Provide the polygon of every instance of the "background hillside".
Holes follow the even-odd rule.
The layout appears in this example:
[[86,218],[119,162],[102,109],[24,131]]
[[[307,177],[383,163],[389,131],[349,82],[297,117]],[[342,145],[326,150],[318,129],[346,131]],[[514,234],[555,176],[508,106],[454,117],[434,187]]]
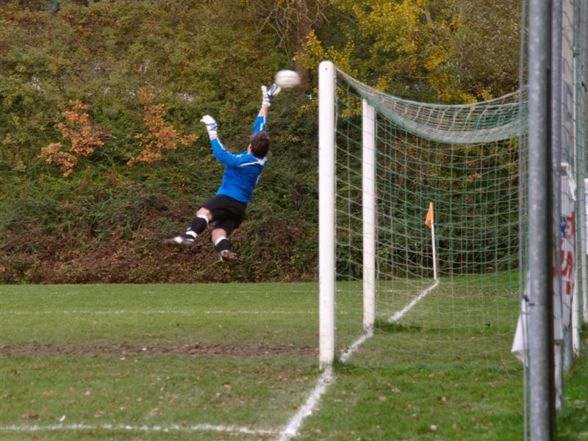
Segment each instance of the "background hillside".
[[[316,65],[327,57],[355,76],[392,94],[425,101],[456,102],[486,100],[518,88],[519,6],[503,0],[482,7],[474,0],[349,1],[345,0],[227,0],[222,2],[126,0],[98,1],[0,1],[0,283],[164,282],[306,280],[316,277],[317,225]],[[212,156],[205,133],[198,120],[207,112],[220,121],[220,136],[227,147],[239,152],[246,146],[251,124],[261,100],[259,85],[269,83],[279,68],[296,68],[307,80],[304,87],[279,95],[270,109],[269,132],[273,142],[269,161],[248,211],[248,219],[234,235],[235,248],[243,258],[236,266],[219,263],[206,234],[193,250],[163,248],[160,240],[184,230],[199,202],[215,193],[223,170]]]

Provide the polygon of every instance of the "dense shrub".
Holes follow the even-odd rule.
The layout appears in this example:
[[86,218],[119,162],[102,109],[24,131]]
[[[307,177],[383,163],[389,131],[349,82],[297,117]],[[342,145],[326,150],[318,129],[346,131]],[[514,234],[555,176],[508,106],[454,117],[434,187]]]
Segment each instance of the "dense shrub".
[[314,115],[301,109],[308,99],[302,90],[278,96],[271,110],[268,129],[273,141],[269,164],[249,211],[249,219],[235,235],[235,244],[243,259],[232,267],[221,266],[206,235],[193,250],[162,249],[161,239],[184,230],[199,202],[215,193],[223,170],[213,157],[199,121],[204,112],[217,117],[223,142],[236,152],[247,145],[251,124],[261,101],[259,86],[270,81],[274,71],[290,62],[279,52],[275,34],[260,31],[258,19],[245,3],[235,0],[213,7],[205,2],[187,1],[158,2],[145,0],[92,3],[61,1],[57,14],[39,5],[9,2],[0,6],[0,283],[33,282],[37,283],[246,281],[311,278],[315,275],[316,197]]
[[[270,0],[206,2],[193,0],[0,0],[0,282],[138,282],[247,281],[315,278],[316,273],[317,235],[317,173],[315,69],[320,60],[328,58],[361,80],[387,92],[422,101],[460,102],[487,99],[514,90],[518,86],[519,2],[500,0],[482,6],[478,0],[430,0],[380,1],[306,0],[298,2]],[[191,250],[162,249],[160,239],[184,230],[199,202],[215,193],[223,170],[213,157],[199,119],[208,112],[219,120],[221,140],[232,150],[242,150],[247,144],[251,124],[260,103],[259,85],[269,83],[276,69],[294,66],[311,79],[303,88],[279,95],[271,109],[268,131],[273,141],[270,160],[249,210],[249,218],[233,237],[242,259],[236,266],[219,265],[206,236]]]

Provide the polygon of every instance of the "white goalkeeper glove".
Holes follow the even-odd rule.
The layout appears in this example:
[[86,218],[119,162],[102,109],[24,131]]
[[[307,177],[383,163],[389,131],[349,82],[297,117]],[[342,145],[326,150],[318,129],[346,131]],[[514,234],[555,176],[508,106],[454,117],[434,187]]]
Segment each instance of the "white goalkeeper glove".
[[217,133],[218,125],[214,118],[209,115],[205,115],[201,118],[200,122],[204,124],[207,130],[210,139],[211,138],[216,137]]
[[274,83],[269,88],[264,85],[261,86],[262,96],[262,107],[269,107],[274,96],[275,97],[281,90],[281,89],[278,85]]

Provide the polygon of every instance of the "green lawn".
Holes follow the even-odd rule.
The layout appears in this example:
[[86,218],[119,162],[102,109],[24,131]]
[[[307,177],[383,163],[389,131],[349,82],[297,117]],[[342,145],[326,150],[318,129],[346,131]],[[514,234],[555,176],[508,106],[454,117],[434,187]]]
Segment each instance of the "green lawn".
[[[321,373],[318,368],[318,301],[316,283],[269,284],[0,286],[0,440],[265,440],[276,439],[314,388]],[[447,284],[425,298],[398,323],[390,325],[381,319],[373,337],[361,346],[346,363],[335,365],[335,378],[315,410],[304,421],[297,440],[521,440],[523,436],[522,368],[509,352],[516,305],[511,296],[474,292],[472,287],[448,289]],[[351,284],[337,294],[337,338],[341,350],[361,335],[361,298],[353,293],[356,287]]]
[[[63,424],[155,426],[175,424],[185,426],[204,424],[276,430],[287,421],[288,416],[312,387],[317,376],[316,353],[316,293],[314,285],[181,285],[5,286],[0,289],[0,343],[3,347],[0,379],[0,425],[56,425],[63,419]],[[87,433],[40,432],[41,439],[109,439],[113,434],[98,430],[91,436]],[[198,439],[224,439],[227,435],[204,432],[198,432]],[[31,435],[3,432],[2,439],[29,439]],[[173,439],[194,439],[194,433],[174,433]],[[151,439],[164,439],[170,435],[154,433],[141,434]],[[138,434],[116,434],[133,440]]]
[[[566,378],[565,387],[565,396],[563,409],[557,421],[557,435],[556,439],[559,441],[588,441],[588,352],[587,348],[588,344],[588,337],[585,337],[584,344],[584,350],[580,357],[572,367]],[[588,335],[586,334],[587,328],[584,328],[584,336]]]

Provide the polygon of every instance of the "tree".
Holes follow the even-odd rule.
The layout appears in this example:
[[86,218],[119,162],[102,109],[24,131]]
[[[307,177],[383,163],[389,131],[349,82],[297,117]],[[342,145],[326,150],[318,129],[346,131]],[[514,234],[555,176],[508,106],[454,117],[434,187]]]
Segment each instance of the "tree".
[[450,43],[449,57],[452,61],[454,76],[454,81],[459,81],[462,89],[470,94],[482,99],[493,98],[515,90],[519,87],[520,31],[520,3],[509,0],[495,0],[491,3],[468,0],[461,0],[459,6],[460,24]]
[[308,67],[317,65],[325,57],[341,61],[352,68],[352,74],[383,91],[413,99],[449,102],[470,102],[510,92],[519,79],[516,74],[518,58],[512,55],[518,50],[519,33],[518,28],[519,18],[518,7],[505,0],[498,0],[501,6],[495,4],[483,6],[476,0],[366,0],[362,2],[347,0],[327,0],[325,11],[329,19],[324,25],[311,32],[303,51],[296,57]]
[[278,35],[281,48],[285,50],[295,62],[295,68],[301,76],[303,84],[309,80],[310,72],[309,68],[294,57],[294,54],[301,52],[305,46],[308,38],[315,26],[324,21],[323,9],[327,0],[259,0],[250,2],[258,16],[263,19],[261,27],[269,27]]

